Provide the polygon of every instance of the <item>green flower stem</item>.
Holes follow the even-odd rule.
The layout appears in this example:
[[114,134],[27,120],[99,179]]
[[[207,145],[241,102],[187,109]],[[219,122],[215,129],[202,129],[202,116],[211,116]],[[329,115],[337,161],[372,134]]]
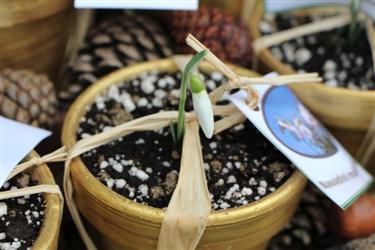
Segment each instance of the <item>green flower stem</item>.
[[350,5],[351,21],[349,27],[349,41],[350,45],[354,45],[354,43],[358,35],[359,30],[358,32],[359,27],[358,20],[357,20],[359,9],[360,4],[360,0],[351,0]]
[[186,97],[187,87],[194,70],[196,68],[200,61],[202,61],[208,52],[207,50],[204,50],[194,55],[192,58],[187,64],[184,70],[182,77],[180,92],[180,95],[178,111],[177,132],[177,142],[180,143],[183,135],[185,122],[185,109]]

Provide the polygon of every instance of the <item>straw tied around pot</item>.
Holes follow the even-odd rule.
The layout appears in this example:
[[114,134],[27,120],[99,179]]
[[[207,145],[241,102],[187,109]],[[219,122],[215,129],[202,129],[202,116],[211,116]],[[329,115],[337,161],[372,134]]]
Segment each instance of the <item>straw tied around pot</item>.
[[[84,153],[125,136],[130,136],[134,132],[159,130],[169,126],[177,148],[182,142],[180,173],[177,184],[165,213],[158,240],[158,249],[195,249],[199,242],[205,230],[211,210],[211,199],[209,195],[199,133],[199,123],[205,135],[209,138],[244,121],[244,115],[232,105],[214,105],[225,92],[234,89],[245,88],[248,92],[248,105],[255,110],[258,104],[258,95],[250,85],[255,84],[282,84],[312,81],[321,81],[317,74],[312,74],[284,76],[266,79],[262,78],[250,78],[237,75],[190,34],[187,39],[187,43],[198,52],[187,64],[183,72],[178,111],[165,111],[141,117],[103,131],[98,134],[86,137],[77,142],[69,151],[65,165],[64,188],[67,204],[79,231],[88,249],[97,249],[87,233],[81,220],[77,206],[73,198],[74,192],[71,171],[72,161],[78,156]],[[200,61],[205,58],[230,79],[228,82],[215,89],[208,95],[201,79],[194,73]],[[185,113],[185,103],[188,86],[192,93],[194,111]],[[146,172],[129,169],[142,179],[147,179]],[[257,247],[264,247],[269,239],[265,239],[261,242],[257,242]],[[221,118],[215,122],[214,115]],[[120,170],[121,166],[116,166]]]
[[[59,230],[63,207],[63,197],[59,187],[54,182],[52,175],[44,164],[50,162],[64,161],[66,154],[64,148],[60,148],[53,153],[40,157],[33,151],[27,156],[25,161],[14,168],[7,178],[0,192],[0,215],[1,219],[0,244],[0,249],[14,249],[32,247],[36,249],[56,249],[58,240]],[[45,196],[36,195],[42,193],[48,194]]]
[[[35,156],[28,160],[16,166],[9,175],[6,180],[9,180],[19,174],[27,170],[45,163],[52,162],[59,162],[64,161],[66,156],[65,147],[63,147],[55,151],[42,157]],[[61,198],[61,202],[63,202],[61,191],[57,185],[50,185],[42,184],[37,186],[21,188],[13,190],[6,191],[0,192],[0,200],[8,199],[22,196],[35,194],[40,193],[52,193],[59,194]]]

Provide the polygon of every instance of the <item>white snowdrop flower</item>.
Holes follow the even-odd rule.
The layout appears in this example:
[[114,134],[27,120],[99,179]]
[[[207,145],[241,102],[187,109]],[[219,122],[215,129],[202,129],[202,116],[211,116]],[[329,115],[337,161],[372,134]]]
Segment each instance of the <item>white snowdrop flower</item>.
[[197,116],[200,125],[204,133],[207,138],[211,138],[213,136],[214,128],[214,119],[211,101],[207,93],[201,80],[197,75],[193,75],[190,82],[190,87],[192,92],[193,104],[194,110]]

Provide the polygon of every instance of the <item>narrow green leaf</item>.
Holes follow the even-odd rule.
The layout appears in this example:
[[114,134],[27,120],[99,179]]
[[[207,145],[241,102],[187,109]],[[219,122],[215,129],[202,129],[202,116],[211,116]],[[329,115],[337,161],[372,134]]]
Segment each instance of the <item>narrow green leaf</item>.
[[172,137],[174,144],[177,144],[177,140],[176,135],[175,127],[173,123],[172,119],[169,120],[169,125]]
[[349,27],[349,43],[352,47],[354,44],[354,43],[358,37],[359,31],[358,15],[360,3],[360,0],[351,0],[350,5],[351,21]]

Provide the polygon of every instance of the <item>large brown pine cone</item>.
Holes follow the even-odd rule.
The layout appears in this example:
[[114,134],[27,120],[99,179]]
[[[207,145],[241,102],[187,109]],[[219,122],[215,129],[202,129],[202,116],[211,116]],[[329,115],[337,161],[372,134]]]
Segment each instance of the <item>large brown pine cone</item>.
[[0,72],[0,115],[28,124],[39,127],[51,128],[57,120],[56,107],[56,97],[53,85],[45,75],[37,74],[28,70],[19,70],[5,69]]
[[240,21],[235,19],[234,17],[217,9],[210,9],[203,7],[196,11],[179,11],[173,12],[170,28],[170,32],[177,45],[177,53],[192,53],[193,51],[186,43],[185,39],[188,34],[191,33],[222,60],[244,66],[249,66],[251,59],[252,50],[250,33],[246,26]]
[[151,20],[135,14],[131,14],[127,13],[110,19],[105,19],[96,25],[89,32],[83,45],[78,54],[77,58],[69,68],[65,78],[64,85],[68,85],[67,88],[59,93],[59,98],[67,106],[87,87],[101,77],[115,70],[125,66],[144,61],[167,57],[172,55],[169,39],[160,26]]

